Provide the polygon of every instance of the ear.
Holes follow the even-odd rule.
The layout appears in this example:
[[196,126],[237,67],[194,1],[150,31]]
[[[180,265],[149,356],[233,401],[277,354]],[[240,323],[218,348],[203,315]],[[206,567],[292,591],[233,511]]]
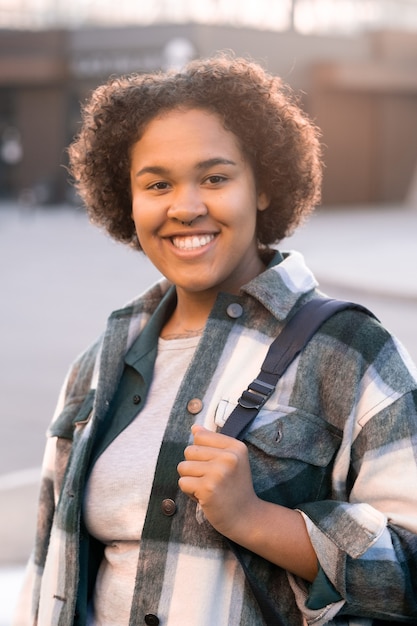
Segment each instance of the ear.
[[263,211],[269,206],[270,202],[270,198],[267,194],[263,193],[258,193],[257,200],[257,208],[259,211]]

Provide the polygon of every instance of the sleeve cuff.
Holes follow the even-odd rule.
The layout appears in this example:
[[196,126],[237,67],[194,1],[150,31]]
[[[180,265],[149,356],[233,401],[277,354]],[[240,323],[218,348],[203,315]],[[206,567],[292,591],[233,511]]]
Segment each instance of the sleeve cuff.
[[342,597],[332,584],[319,564],[319,570],[317,576],[310,586],[309,593],[306,602],[306,606],[308,609],[315,610],[321,609],[327,605],[335,603],[343,599]]

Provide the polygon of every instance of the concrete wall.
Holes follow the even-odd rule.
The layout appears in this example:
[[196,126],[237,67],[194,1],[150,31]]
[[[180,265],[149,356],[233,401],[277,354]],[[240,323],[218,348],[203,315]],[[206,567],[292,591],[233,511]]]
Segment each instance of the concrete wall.
[[323,189],[323,196],[327,204],[348,203],[393,203],[406,201],[411,189],[417,164],[417,36],[410,33],[376,33],[368,37],[372,45],[370,58],[363,62],[346,61],[316,64],[312,69],[312,88],[310,94],[310,111],[322,129],[325,153],[326,170]]

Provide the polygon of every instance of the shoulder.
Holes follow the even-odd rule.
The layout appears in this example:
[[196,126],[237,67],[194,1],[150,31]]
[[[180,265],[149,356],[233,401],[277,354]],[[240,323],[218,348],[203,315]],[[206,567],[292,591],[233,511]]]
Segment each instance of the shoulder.
[[334,375],[336,369],[349,380],[354,374],[357,381],[364,377],[373,379],[377,378],[384,384],[400,393],[405,393],[417,388],[417,369],[407,352],[395,336],[390,332],[374,317],[360,310],[354,309],[346,309],[335,314],[324,323],[310,343],[310,358],[319,358]]
[[344,309],[335,313],[324,323],[320,329],[320,333],[336,340],[362,352],[372,348],[372,352],[374,353],[380,350],[381,346],[392,338],[391,334],[371,312],[352,307]]

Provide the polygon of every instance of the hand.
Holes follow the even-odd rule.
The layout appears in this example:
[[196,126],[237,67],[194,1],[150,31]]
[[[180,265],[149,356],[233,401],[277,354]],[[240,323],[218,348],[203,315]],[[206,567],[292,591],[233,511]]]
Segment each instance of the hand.
[[239,534],[238,529],[243,523],[250,508],[256,505],[259,500],[254,491],[246,444],[231,437],[210,431],[198,425],[193,425],[192,430],[194,437],[194,443],[185,449],[185,460],[178,465],[179,478],[179,486],[182,491],[200,504],[207,519],[217,531],[232,539]]
[[244,443],[231,437],[210,431],[198,425],[193,425],[194,443],[185,449],[185,460],[178,465],[178,471],[180,475],[179,486],[184,493],[199,502],[207,519],[218,532],[277,565],[309,581],[313,581],[317,573],[317,556],[312,545],[301,513],[260,499],[254,491],[247,449]]

